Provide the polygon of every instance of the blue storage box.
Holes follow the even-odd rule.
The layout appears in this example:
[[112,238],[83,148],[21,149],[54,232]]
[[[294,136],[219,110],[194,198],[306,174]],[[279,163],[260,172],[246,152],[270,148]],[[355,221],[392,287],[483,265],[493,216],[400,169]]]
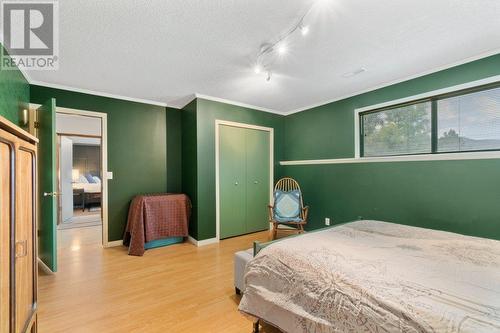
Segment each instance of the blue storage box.
[[148,242],[145,243],[145,250],[149,249],[161,247],[179,243],[181,243],[184,241],[184,237],[170,237],[168,238],[160,239]]

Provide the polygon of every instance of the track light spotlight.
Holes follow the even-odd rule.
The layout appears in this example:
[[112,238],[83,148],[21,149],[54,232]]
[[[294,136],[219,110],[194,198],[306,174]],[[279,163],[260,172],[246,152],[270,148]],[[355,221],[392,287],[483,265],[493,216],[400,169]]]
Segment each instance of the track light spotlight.
[[278,46],[278,53],[279,55],[283,55],[286,54],[287,50],[287,48],[285,44],[282,44]]
[[309,32],[309,26],[301,26],[300,28],[301,34],[302,36],[306,36]]

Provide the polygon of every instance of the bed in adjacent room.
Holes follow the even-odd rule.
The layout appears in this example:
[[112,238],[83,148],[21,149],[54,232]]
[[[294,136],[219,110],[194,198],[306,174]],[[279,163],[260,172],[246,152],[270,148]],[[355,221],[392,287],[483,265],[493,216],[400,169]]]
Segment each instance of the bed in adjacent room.
[[80,175],[76,182],[72,182],[73,196],[73,208],[82,207],[84,211],[87,206],[90,210],[92,205],[96,205],[100,207],[102,198],[102,182],[97,172],[92,173],[94,174],[88,173],[84,175]]
[[72,187],[74,190],[77,189],[83,189],[84,193],[100,193],[101,191],[101,183],[74,183]]
[[239,307],[240,311],[269,323],[286,332],[467,332],[473,333],[500,332],[500,241],[466,236],[453,233],[400,225],[386,222],[362,220],[279,241],[262,249],[247,266],[245,291]]
[[84,175],[80,175],[77,179],[77,181],[73,182],[72,187],[74,190],[77,189],[83,189],[84,193],[100,193],[101,191],[101,184],[102,182],[97,172],[92,172],[94,173],[88,173]]

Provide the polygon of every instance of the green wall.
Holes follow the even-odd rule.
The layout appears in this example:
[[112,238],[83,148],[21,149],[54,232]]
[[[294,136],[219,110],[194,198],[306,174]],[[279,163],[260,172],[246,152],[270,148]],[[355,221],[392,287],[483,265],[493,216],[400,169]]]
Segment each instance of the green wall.
[[[183,133],[183,148],[192,155],[196,155],[196,171],[192,171],[193,165],[186,165],[186,161],[183,155],[183,178],[185,173],[196,174],[196,178],[188,177],[188,181],[196,180],[196,191],[195,200],[196,214],[191,223],[194,224],[190,230],[190,235],[198,240],[208,239],[216,236],[215,167],[215,119],[224,120],[256,125],[274,128],[274,143],[275,179],[281,175],[281,168],[278,161],[283,160],[282,140],[284,133],[284,117],[279,115],[228,104],[201,99],[195,99],[196,104],[191,103],[189,107],[192,111],[195,107],[195,115],[188,115],[182,118],[189,122],[189,126],[183,127],[183,131],[188,129],[191,133]],[[187,148],[193,148],[193,121],[196,121],[196,153]],[[190,183],[186,188],[194,186]]]
[[[487,58],[301,112],[286,117],[237,106],[197,98],[180,110],[31,85],[31,103],[41,103],[54,96],[59,106],[108,113],[108,154],[109,170],[114,172],[114,179],[109,182],[109,240],[121,240],[131,198],[138,193],[165,192],[184,192],[190,196],[193,206],[189,232],[192,237],[201,240],[215,237],[215,120],[219,119],[275,128],[275,179],[287,175],[297,178],[301,184],[306,202],[310,207],[309,229],[321,228],[325,217],[332,218],[334,224],[361,218],[377,219],[500,239],[500,191],[500,160],[401,162],[296,166],[280,166],[278,161],[352,157],[354,153],[354,109],[393,100],[500,74],[500,54]],[[15,122],[19,101],[28,100],[29,94],[26,81],[16,71],[0,75],[0,90],[2,113]]]
[[165,107],[157,106],[134,102],[32,85],[31,89],[31,102],[40,104],[52,97],[56,99],[56,106],[107,113],[108,127],[108,170],[113,172],[113,179],[109,181],[108,207],[109,241],[122,239],[127,219],[128,210],[131,199],[138,194],[161,192],[167,191],[167,126],[166,111]]
[[181,112],[182,126],[182,131],[181,135],[182,139],[182,192],[188,195],[192,203],[192,208],[189,229],[189,234],[196,238],[198,234],[197,211],[198,213],[197,198],[198,191],[197,184],[197,173],[198,169],[197,158],[197,116],[196,112],[197,101],[193,100],[192,102],[185,106]]
[[182,135],[181,129],[182,123],[181,115],[182,110],[171,108],[166,108],[166,151],[167,157],[166,156],[167,171],[166,169],[167,177],[167,192],[172,193],[182,193],[182,153],[181,149]]
[[[16,124],[19,124],[21,110],[28,108],[29,100],[29,85],[23,74],[18,70],[0,70],[0,115],[6,118],[10,121]],[[0,52],[4,52],[3,46],[0,42]]]
[[[284,173],[298,179],[304,192],[304,200],[310,207],[309,230],[324,226],[324,217],[331,217],[336,224],[359,218],[378,219],[405,224],[452,231],[472,235],[500,239],[500,160],[475,160],[468,161],[393,162],[381,163],[316,165],[304,166],[285,166]],[[285,117],[284,160],[344,158],[354,156],[354,109],[406,97],[500,74],[500,54],[394,85],[297,113]]]

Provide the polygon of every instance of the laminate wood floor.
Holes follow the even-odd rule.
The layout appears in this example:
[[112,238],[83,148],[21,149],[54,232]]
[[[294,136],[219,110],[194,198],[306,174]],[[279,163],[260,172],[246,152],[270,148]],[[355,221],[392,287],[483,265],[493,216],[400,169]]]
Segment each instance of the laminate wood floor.
[[[237,311],[239,297],[235,295],[233,284],[233,253],[250,248],[254,240],[267,241],[270,234],[266,231],[224,240],[217,244],[199,247],[186,243],[148,250],[143,257],[128,256],[125,246],[104,249],[86,233],[100,232],[89,228],[65,230],[60,239],[66,245],[59,248],[59,272],[51,275],[39,272],[39,333],[75,332],[252,332],[252,322]],[[271,328],[265,328],[263,332],[272,332]]]

